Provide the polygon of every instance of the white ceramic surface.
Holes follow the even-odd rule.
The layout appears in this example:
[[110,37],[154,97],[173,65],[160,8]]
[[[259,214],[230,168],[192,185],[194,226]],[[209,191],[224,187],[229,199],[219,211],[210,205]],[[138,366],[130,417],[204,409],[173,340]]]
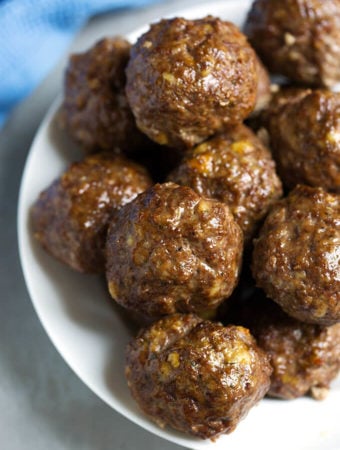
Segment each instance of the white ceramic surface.
[[[113,408],[137,424],[154,433],[175,443],[194,449],[221,449],[243,450],[250,445],[263,450],[309,450],[314,449],[331,450],[340,449],[340,379],[334,382],[330,395],[324,402],[318,402],[305,398],[288,402],[266,399],[253,409],[232,434],[220,437],[215,443],[195,439],[169,429],[161,430],[141,414],[129,394],[123,373],[124,359],[124,349],[133,332],[121,311],[114,306],[107,293],[104,280],[100,277],[77,274],[48,256],[32,239],[29,223],[29,210],[41,190],[60,174],[71,161],[80,157],[68,140],[57,132],[53,119],[58,103],[56,101],[42,123],[31,148],[22,181],[19,205],[18,226],[20,255],[25,278],[33,304],[42,323],[53,343],[65,360],[84,383]],[[188,10],[174,11],[173,16],[196,18],[209,14],[217,15],[241,25],[251,1],[230,1],[213,1]],[[133,41],[148,25],[127,37]]]

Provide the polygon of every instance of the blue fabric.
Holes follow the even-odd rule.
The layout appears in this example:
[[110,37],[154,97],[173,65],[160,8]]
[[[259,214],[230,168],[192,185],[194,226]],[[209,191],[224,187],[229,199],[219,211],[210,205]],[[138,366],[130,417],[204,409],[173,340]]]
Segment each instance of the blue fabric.
[[90,16],[110,10],[121,8],[139,7],[158,0],[0,0],[0,127],[12,107],[25,96],[39,83],[65,51],[73,36],[87,20]]

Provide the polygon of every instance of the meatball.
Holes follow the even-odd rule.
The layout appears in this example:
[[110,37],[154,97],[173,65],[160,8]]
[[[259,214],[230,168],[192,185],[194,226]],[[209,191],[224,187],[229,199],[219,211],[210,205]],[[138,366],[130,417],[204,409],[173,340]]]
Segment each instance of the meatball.
[[145,316],[156,317],[177,312],[195,312],[203,314],[215,309],[224,299],[230,295],[237,282],[241,260],[243,240],[241,231],[227,206],[217,201],[201,197],[188,187],[179,186],[173,183],[156,184],[119,211],[109,228],[106,249],[108,286],[112,297],[120,304]]
[[132,394],[142,410],[162,428],[166,425],[201,438],[214,438],[220,434],[232,432],[239,422],[258,401],[262,399],[269,387],[271,368],[266,355],[258,347],[247,329],[235,326],[224,327],[220,324],[202,320],[194,315],[174,314],[155,323],[150,327],[141,331],[137,337],[127,347],[126,377]]
[[328,326],[340,321],[340,199],[339,195],[327,193],[320,188],[313,188],[299,185],[284,199],[278,202],[268,215],[257,239],[255,239],[252,266],[253,275],[258,286],[264,289],[267,295],[280,305],[286,313],[301,321]]
[[279,1],[267,0],[256,0],[253,4],[247,18],[244,30],[254,48],[271,72],[284,75],[293,81],[307,84],[312,86],[329,87],[340,81],[340,0],[331,1],[319,0],[283,0]]
[[327,327],[321,327],[320,325],[303,323],[289,316],[276,304],[265,296],[261,290],[257,290],[241,301],[235,302],[224,320],[227,325],[231,323],[247,327],[255,338],[259,347],[269,355],[273,371],[271,377],[271,385],[267,395],[287,399],[293,399],[308,394],[319,400],[324,399],[328,392],[331,382],[337,375],[340,369],[340,323]]
[[87,156],[83,161],[75,163],[45,190],[41,193],[32,210],[32,224],[35,237],[50,254],[77,271],[95,273],[105,272],[105,264],[104,251],[108,221],[116,210],[130,201],[150,186],[152,182],[144,168],[120,156],[105,152]]
[[269,208],[282,194],[282,188],[281,183],[275,171],[275,164],[269,151],[253,133],[245,125],[239,125],[221,134],[217,135],[209,140],[186,152],[185,156],[181,164],[167,177],[172,181],[182,185],[187,185],[203,196],[214,198],[227,204],[244,233],[247,242],[252,237],[260,220],[265,216]]
[[123,38],[116,37],[102,39],[86,52],[72,55],[65,74],[64,97],[60,118],[61,126],[66,129],[72,138],[76,141],[87,151],[95,151],[100,149],[109,151],[132,150],[143,145],[147,140],[136,127],[134,118],[127,101],[125,93],[125,68],[129,58],[130,44]]
[[279,94],[266,114],[268,118],[267,128],[274,157],[277,163],[278,172],[283,182],[290,189],[299,183],[314,186],[320,186],[329,191],[340,192],[340,94],[327,91],[293,91],[287,93]]
[[254,109],[256,98],[258,78],[256,55],[244,36],[235,25],[210,16],[195,21],[179,18],[164,20],[152,25],[149,31],[142,35],[131,50],[131,57],[126,70],[127,76],[126,90],[129,103],[136,118],[138,127],[157,143],[177,148],[190,147],[204,140],[227,125],[239,123]]

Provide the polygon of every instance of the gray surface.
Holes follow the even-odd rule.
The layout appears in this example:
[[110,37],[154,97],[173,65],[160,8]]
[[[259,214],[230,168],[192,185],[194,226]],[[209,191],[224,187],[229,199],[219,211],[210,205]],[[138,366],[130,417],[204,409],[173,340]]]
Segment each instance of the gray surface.
[[[77,449],[106,450],[112,449],[131,450],[156,449],[175,450],[179,447],[152,435],[123,418],[97,398],[72,372],[53,347],[39,322],[31,304],[24,282],[18,257],[16,229],[16,208],[21,175],[29,148],[37,127],[51,102],[61,87],[62,73],[65,63],[65,57],[33,95],[16,110],[0,135],[0,275],[1,303],[0,326],[0,450],[73,450]],[[102,35],[128,32],[143,23],[170,12],[172,8],[198,4],[198,1],[169,1],[143,11],[116,14],[97,18],[91,22],[73,43],[72,50],[83,49]]]

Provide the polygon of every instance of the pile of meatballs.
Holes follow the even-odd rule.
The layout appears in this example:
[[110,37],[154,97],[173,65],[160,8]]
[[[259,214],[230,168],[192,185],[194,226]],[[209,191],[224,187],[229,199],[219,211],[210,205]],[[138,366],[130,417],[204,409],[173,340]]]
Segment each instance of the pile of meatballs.
[[[84,53],[71,55],[65,76],[64,97],[57,123],[84,151],[83,160],[74,163],[39,196],[32,208],[32,226],[35,238],[54,257],[78,272],[105,274],[109,293],[114,301],[127,310],[132,321],[139,323],[140,331],[127,347],[125,372],[128,386],[139,407],[161,427],[168,426],[204,439],[232,432],[248,411],[266,395],[289,400],[306,394],[322,400],[340,369],[340,95],[331,90],[340,80],[340,0],[255,0],[249,12],[242,32],[232,23],[210,16],[193,21],[175,17],[152,24],[133,46],[122,37],[104,38]],[[268,72],[283,79],[280,85],[271,83]]]

